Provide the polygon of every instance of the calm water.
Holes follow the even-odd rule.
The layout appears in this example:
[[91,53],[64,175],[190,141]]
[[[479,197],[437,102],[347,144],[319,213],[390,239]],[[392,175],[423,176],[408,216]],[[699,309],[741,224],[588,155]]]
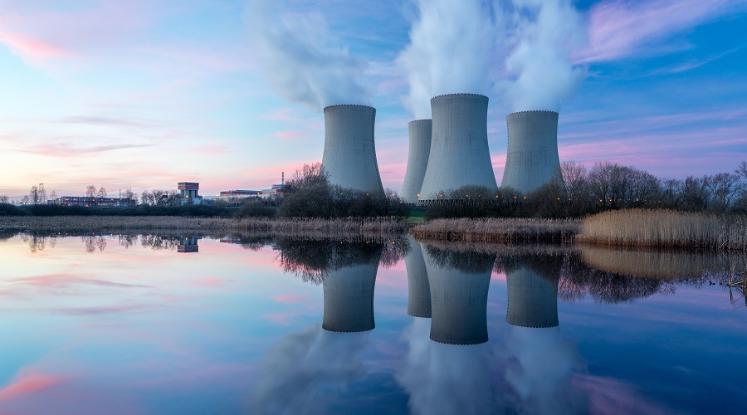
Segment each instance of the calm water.
[[742,291],[719,284],[728,269],[745,270],[744,258],[585,249],[494,248],[419,244],[411,240],[366,244],[146,236],[68,237],[46,238],[8,234],[0,240],[0,414],[181,414],[266,413],[309,414],[664,413],[744,413],[747,379],[747,309]]

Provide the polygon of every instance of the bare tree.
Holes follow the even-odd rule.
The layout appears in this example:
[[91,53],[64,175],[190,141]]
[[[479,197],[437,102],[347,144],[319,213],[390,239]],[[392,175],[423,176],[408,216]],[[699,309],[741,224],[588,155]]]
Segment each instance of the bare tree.
[[725,212],[732,206],[734,201],[738,196],[740,192],[740,177],[736,174],[724,173],[720,173],[713,176],[708,177],[706,184],[708,188],[710,196],[710,202],[709,204],[711,209],[720,212]]
[[39,183],[38,188],[38,197],[39,199],[38,203],[45,204],[47,203],[46,191],[44,185],[44,183]]
[[9,203],[9,200],[8,196],[4,195],[0,195],[0,203]]
[[91,197],[91,198],[96,196],[96,191],[97,193],[96,187],[93,185],[88,185],[86,189],[86,193],[85,193],[87,197]]
[[103,198],[107,197],[107,193],[106,189],[102,186],[103,187],[100,187],[97,193],[97,197],[99,198]]

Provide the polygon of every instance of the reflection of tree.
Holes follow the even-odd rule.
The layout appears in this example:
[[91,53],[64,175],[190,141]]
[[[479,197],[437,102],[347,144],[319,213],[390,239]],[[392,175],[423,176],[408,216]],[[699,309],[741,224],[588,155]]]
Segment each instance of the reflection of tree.
[[275,240],[274,248],[280,252],[279,259],[282,268],[287,272],[295,273],[305,281],[309,281],[320,284],[329,273],[343,267],[374,262],[378,263],[383,249],[383,243],[297,240],[280,238]]
[[[21,234],[21,240],[28,244],[30,252],[34,253],[44,251],[49,240],[51,242],[51,237],[47,236],[32,234]],[[50,246],[54,247],[54,243],[51,243],[50,242]]]
[[105,237],[101,236],[91,235],[93,236],[85,236],[81,237],[82,240],[85,246],[86,251],[90,253],[96,252],[97,248],[99,252],[103,252],[106,248],[107,244]]
[[469,273],[481,273],[492,269],[495,261],[495,254],[481,251],[463,250],[459,250],[449,249],[448,244],[428,244],[424,246],[430,260],[434,266],[441,268],[450,268]]

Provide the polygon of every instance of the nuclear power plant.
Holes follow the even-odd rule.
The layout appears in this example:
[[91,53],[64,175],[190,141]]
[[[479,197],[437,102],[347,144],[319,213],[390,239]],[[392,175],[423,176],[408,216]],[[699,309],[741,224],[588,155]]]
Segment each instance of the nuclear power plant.
[[374,138],[375,108],[369,106],[346,104],[342,105],[334,105],[324,108],[325,132],[325,140],[322,166],[328,175],[330,183],[345,188],[368,193],[377,196],[384,196],[383,188],[379,172],[375,149]]
[[560,177],[560,169],[557,136],[559,113],[551,111],[525,111],[512,113],[507,116],[508,139],[507,156],[504,174],[501,187],[511,188],[522,193],[529,193]]
[[430,339],[440,343],[462,345],[480,344],[488,341],[487,322],[487,299],[491,273],[496,255],[469,254],[436,250],[427,247],[423,253],[430,287],[432,316]]
[[427,166],[418,200],[422,201],[447,198],[450,192],[466,186],[477,186],[486,188],[491,191],[497,191],[497,186],[491,163],[487,137],[487,115],[488,97],[476,94],[459,93],[437,96],[431,99],[432,119],[432,137]]
[[323,323],[322,328],[328,331],[339,332],[357,332],[373,330],[375,326],[373,301],[374,297],[374,288],[378,265],[381,255],[380,249],[376,255],[372,255],[367,261],[343,267],[330,271],[323,281],[324,302]]
[[409,146],[407,168],[401,192],[401,199],[408,203],[417,203],[427,166],[431,146],[432,126],[432,119],[411,120],[408,125],[409,141]]

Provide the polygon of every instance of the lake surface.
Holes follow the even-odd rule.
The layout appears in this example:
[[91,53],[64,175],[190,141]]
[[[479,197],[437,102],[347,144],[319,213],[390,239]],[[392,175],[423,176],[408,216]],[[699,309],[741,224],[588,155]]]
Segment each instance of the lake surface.
[[723,285],[730,271],[745,272],[744,257],[625,251],[590,248],[493,247],[418,243],[411,239],[366,243],[175,236],[87,236],[47,237],[5,234],[0,241],[0,414],[218,414],[241,413],[331,414],[650,413],[743,413],[747,389],[747,312],[743,291]]

